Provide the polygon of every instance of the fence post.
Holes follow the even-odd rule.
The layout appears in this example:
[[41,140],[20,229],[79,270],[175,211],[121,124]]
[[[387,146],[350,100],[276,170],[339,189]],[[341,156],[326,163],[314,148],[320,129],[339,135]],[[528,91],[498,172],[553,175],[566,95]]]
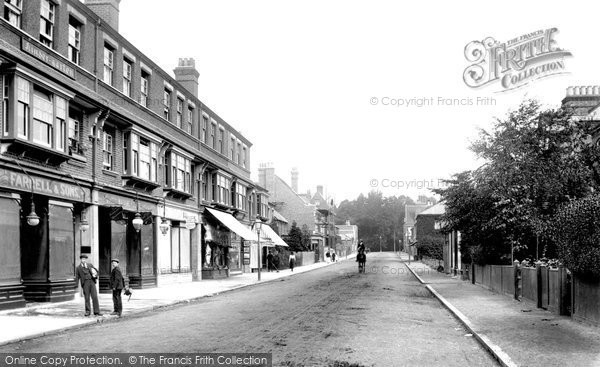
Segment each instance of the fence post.
[[471,280],[472,284],[475,284],[476,282],[475,263],[472,262],[471,265],[471,273],[472,275]]
[[515,300],[520,301],[521,291],[522,285],[522,281],[521,269],[520,264],[518,260],[515,260],[513,264],[514,268],[513,270],[514,272],[514,296]]
[[537,308],[542,308],[542,284],[541,265],[537,264],[536,265],[536,294]]

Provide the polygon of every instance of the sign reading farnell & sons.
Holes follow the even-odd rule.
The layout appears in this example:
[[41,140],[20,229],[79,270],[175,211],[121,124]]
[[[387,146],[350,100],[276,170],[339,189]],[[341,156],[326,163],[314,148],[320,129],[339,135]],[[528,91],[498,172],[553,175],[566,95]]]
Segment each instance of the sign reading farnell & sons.
[[23,38],[22,41],[22,50],[55,69],[69,77],[75,80],[75,70],[66,63],[61,60],[56,56],[52,55],[48,50],[45,50],[40,47],[35,45]]
[[0,169],[0,187],[4,187],[29,192],[33,191],[34,193],[44,195],[63,198],[75,201],[82,201],[84,198],[84,194],[78,186],[54,181],[49,179],[38,177],[31,177],[31,178],[24,174],[11,171],[4,169]]

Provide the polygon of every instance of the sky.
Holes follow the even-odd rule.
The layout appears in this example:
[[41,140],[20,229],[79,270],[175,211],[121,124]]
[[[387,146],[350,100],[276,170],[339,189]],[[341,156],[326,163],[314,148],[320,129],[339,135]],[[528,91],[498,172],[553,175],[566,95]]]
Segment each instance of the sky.
[[[354,1],[210,0],[122,0],[120,7],[120,32],[139,49],[172,75],[180,57],[193,57],[200,75],[199,98],[253,143],[251,150],[252,176],[256,181],[259,163],[272,163],[277,175],[289,182],[291,168],[299,169],[299,192],[314,191],[319,184],[337,203],[377,189],[387,196],[430,194],[429,188],[444,187],[441,181],[460,171],[477,168],[481,163],[468,148],[477,137],[479,128],[489,129],[496,117],[501,118],[525,98],[537,98],[547,107],[558,107],[569,85],[600,85],[597,67],[599,48],[594,45],[592,31],[600,4],[580,1],[509,1],[484,3],[480,1],[446,1],[408,2],[377,0]],[[504,91],[498,82],[479,88],[471,88],[463,81],[463,71],[472,64],[465,58],[465,46],[472,41],[492,37],[502,43],[532,32],[556,27],[555,45],[573,54],[563,59],[566,73],[536,80],[516,90]]]

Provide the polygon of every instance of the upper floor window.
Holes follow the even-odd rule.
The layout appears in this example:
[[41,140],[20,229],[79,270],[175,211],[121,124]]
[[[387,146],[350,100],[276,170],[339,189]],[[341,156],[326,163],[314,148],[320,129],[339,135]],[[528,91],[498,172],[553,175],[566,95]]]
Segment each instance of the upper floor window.
[[247,147],[245,146],[243,146],[242,151],[242,166],[243,168],[247,168]]
[[[42,146],[66,154],[68,140],[67,135],[67,127],[69,106],[67,100],[61,96],[37,85],[29,80],[17,75],[4,75],[2,78],[4,82],[3,95],[4,93],[3,105],[5,121],[4,134]],[[5,98],[12,95],[15,99]]]
[[242,143],[238,142],[236,151],[237,157],[236,161],[238,165],[241,165],[242,161],[241,160],[241,144]]
[[183,118],[183,107],[184,101],[179,98],[177,98],[177,108],[176,125],[178,128],[182,128]]
[[123,92],[126,96],[131,97],[132,95],[132,62],[125,58],[123,60]]
[[233,136],[230,141],[230,157],[231,161],[234,161],[235,155],[235,148],[236,140]]
[[194,114],[194,110],[192,107],[188,107],[187,115],[187,126],[186,131],[190,134],[194,133],[193,132]]
[[103,81],[108,84],[112,86],[113,85],[114,67],[114,49],[108,45],[104,45],[104,56]]
[[224,176],[216,173],[213,179],[213,183],[214,191],[213,200],[225,205],[230,205],[231,195],[230,196],[231,180]]
[[52,1],[48,0],[41,0],[40,27],[40,42],[49,47],[52,48],[53,44],[54,29],[55,17],[55,5]]
[[192,193],[191,181],[192,173],[191,164],[191,160],[177,153],[172,151],[168,156],[169,165],[170,171],[170,179],[168,183],[168,186],[179,191],[188,193]]
[[218,140],[217,151],[222,154],[224,153],[224,143],[225,145],[224,138],[224,129],[220,128],[219,129],[218,136]]
[[202,178],[201,187],[202,187],[201,192],[201,198],[204,200],[209,200],[208,193],[208,185],[209,175],[208,171],[206,171],[202,174]]
[[68,51],[68,56],[70,61],[78,65],[80,64],[81,37],[81,24],[77,20],[70,16],[69,21],[69,28]]
[[69,148],[71,152],[79,152],[80,131],[81,127],[81,117],[74,114],[75,113],[70,113],[69,115],[68,132],[67,136],[68,138],[68,142]]
[[202,115],[201,132],[200,138],[202,142],[206,144],[207,142],[207,136],[208,120],[208,116]]
[[234,204],[237,209],[243,210],[247,210],[246,204],[247,206],[246,191],[247,191],[246,187],[237,182],[232,186],[235,190],[235,200]]
[[140,104],[145,107],[148,107],[149,84],[149,80],[150,76],[146,71],[142,70],[141,74],[140,95]]
[[217,127],[216,123],[211,123],[211,147],[214,149],[218,148],[217,147],[216,141],[217,137],[217,131],[216,133]]
[[8,109],[9,111],[9,95],[10,91],[9,87],[8,78],[5,76],[0,76],[2,80],[2,90],[3,94],[2,105],[3,117],[2,121],[3,129],[3,134],[6,136],[9,132],[8,115],[9,117]]
[[105,169],[109,170],[113,170],[113,136],[108,130],[104,130],[102,135],[103,137],[103,165]]
[[164,107],[163,116],[166,120],[170,120],[171,108],[171,92],[167,89],[164,90],[163,99],[163,105]]
[[22,4],[22,0],[4,0],[4,19],[12,25],[16,27],[21,28]]

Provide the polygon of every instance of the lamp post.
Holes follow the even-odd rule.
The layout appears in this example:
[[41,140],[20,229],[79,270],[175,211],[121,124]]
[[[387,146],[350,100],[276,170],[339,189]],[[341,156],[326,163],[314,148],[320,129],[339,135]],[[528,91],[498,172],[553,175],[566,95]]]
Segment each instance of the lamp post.
[[170,227],[170,226],[166,218],[166,197],[163,197],[163,214],[159,228],[162,234],[165,235],[166,235]]
[[258,250],[257,261],[258,259],[258,272],[257,270],[258,277],[258,281],[262,280],[261,279],[261,270],[262,266],[261,261],[261,251],[260,236],[260,232],[262,224],[263,223],[257,215],[256,221],[255,219],[254,225],[256,229],[257,234]]
[[382,251],[382,237],[380,234],[379,238],[380,252],[381,253]]
[[136,213],[132,222],[132,224],[136,232],[140,232],[141,229],[143,225],[143,220],[139,212],[139,205],[138,194],[136,190]]

